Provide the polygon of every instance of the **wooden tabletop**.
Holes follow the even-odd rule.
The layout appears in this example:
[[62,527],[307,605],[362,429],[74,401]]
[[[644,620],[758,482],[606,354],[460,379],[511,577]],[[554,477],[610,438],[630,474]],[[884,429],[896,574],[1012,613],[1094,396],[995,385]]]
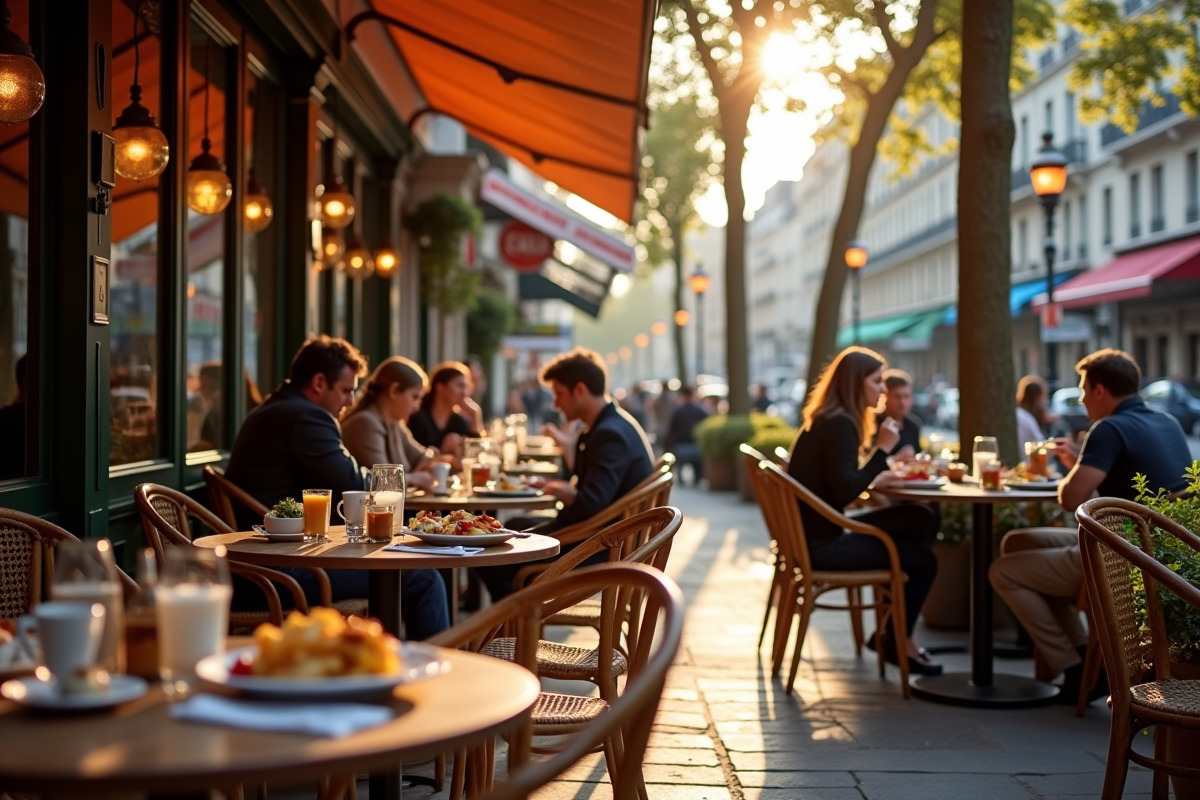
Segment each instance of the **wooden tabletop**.
[[215,725],[171,721],[162,693],[156,686],[145,696],[109,711],[67,715],[34,714],[7,700],[0,703],[0,784],[9,790],[93,796],[110,791],[179,792],[203,788],[278,781],[301,782],[327,774],[389,769],[402,760],[415,760],[479,743],[510,727],[534,704],[540,687],[535,676],[520,667],[498,659],[459,651],[443,650],[452,668],[437,678],[397,688],[389,702],[397,716],[387,724],[342,738],[318,738],[304,735],[251,731]]
[[406,516],[408,511],[450,511],[462,509],[476,513],[487,511],[534,510],[553,509],[558,501],[553,495],[545,494],[522,496],[511,496],[490,494],[460,493],[445,496],[433,494],[429,492],[417,492],[406,495],[405,501]]
[[897,499],[914,500],[924,502],[955,502],[977,504],[992,504],[1006,502],[1016,502],[1057,501],[1057,489],[1016,489],[1008,487],[998,490],[984,490],[978,484],[965,482],[959,483],[950,482],[934,488],[914,488],[901,481],[877,487],[871,487],[870,492]]
[[[344,526],[332,526],[329,531],[330,541],[322,543],[274,543],[253,532],[241,532],[215,535],[195,539],[194,544],[204,547],[226,546],[232,559],[243,562],[268,566],[315,567],[330,569],[401,570],[405,569],[471,567],[527,562],[558,555],[560,542],[554,537],[533,534],[526,538],[515,538],[501,544],[487,547],[477,554],[462,556],[386,551],[382,543],[347,543]],[[420,540],[410,536],[393,538],[392,544],[425,545]],[[463,545],[470,545],[470,537],[463,536]]]

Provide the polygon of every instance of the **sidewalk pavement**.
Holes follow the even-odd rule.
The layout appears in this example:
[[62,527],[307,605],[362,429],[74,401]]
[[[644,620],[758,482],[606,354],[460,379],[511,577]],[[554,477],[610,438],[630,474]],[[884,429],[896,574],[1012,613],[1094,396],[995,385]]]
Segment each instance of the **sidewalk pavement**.
[[[897,671],[891,667],[880,681],[872,652],[855,659],[847,612],[819,611],[812,618],[794,696],[784,693],[782,680],[771,680],[768,648],[758,649],[757,640],[770,578],[768,539],[756,504],[741,502],[737,495],[676,486],[671,501],[683,510],[686,519],[673,547],[669,572],[681,584],[689,604],[683,641],[652,734],[644,768],[650,800],[895,800],[978,797],[996,800],[1095,798],[1101,793],[1110,712],[1101,700],[1092,704],[1083,718],[1075,718],[1073,705],[1011,710],[961,708],[901,697]],[[597,754],[534,796],[538,800],[580,800],[611,797],[602,760]],[[1131,767],[1125,798],[1150,798],[1150,772]],[[922,644],[965,643],[966,634],[918,630]],[[997,661],[997,671],[1033,675],[1032,661]],[[948,670],[968,670],[968,655],[939,655]]]

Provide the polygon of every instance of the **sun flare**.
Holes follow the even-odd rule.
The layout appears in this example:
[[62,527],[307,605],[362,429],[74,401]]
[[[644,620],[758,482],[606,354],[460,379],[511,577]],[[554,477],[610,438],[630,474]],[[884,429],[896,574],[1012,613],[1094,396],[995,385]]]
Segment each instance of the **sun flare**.
[[783,85],[788,84],[807,68],[804,49],[797,36],[776,32],[770,35],[763,47],[761,58],[761,64],[764,73],[770,81]]

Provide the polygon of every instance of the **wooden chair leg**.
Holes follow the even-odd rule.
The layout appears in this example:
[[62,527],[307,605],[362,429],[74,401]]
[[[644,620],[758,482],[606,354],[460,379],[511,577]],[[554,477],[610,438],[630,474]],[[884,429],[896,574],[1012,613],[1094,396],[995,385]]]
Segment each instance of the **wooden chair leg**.
[[436,793],[441,792],[444,787],[446,772],[446,758],[444,754],[439,754],[435,757],[434,778],[435,784],[434,788]]
[[[1167,742],[1169,727],[1164,725],[1155,725],[1154,730],[1154,758],[1160,761],[1167,762]],[[1152,800],[1168,800],[1169,792],[1168,793],[1169,778],[1168,774],[1160,770],[1155,770],[1153,774],[1152,789]]]
[[774,638],[772,650],[772,676],[778,676],[781,671],[788,641],[791,633],[792,623],[799,611],[800,605],[803,599],[799,595],[800,588],[794,581],[788,581],[781,589],[781,594],[776,607],[776,621]]
[[789,694],[793,693],[794,682],[797,675],[807,628],[812,611],[812,603],[806,603],[800,608],[798,628],[786,689]]
[[777,607],[780,600],[782,570],[777,558],[775,558],[772,580],[770,585],[758,641],[758,647],[761,648],[763,644],[768,625],[768,620],[770,616],[772,609]]
[[453,800],[460,800],[463,796],[466,780],[467,763],[468,755],[467,751],[464,749],[456,751],[453,755],[451,786],[449,797]]
[[863,605],[861,587],[855,586],[846,589],[851,618],[851,625],[854,641],[856,658],[861,658],[864,638],[861,614]]

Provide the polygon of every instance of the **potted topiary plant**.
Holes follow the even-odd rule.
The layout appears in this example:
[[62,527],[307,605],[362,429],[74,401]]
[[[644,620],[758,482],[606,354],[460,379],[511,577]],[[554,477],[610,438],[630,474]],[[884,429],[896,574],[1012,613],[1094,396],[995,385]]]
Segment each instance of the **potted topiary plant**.
[[788,428],[787,423],[777,417],[752,411],[751,415],[736,415],[716,414],[707,418],[697,425],[694,431],[697,446],[704,461],[704,473],[711,490],[728,491],[737,488],[737,475],[740,470],[738,446],[744,442],[750,442],[758,431],[771,428]]
[[276,534],[299,534],[304,532],[304,514],[302,505],[291,497],[287,497],[275,504],[267,513],[264,518],[264,526],[269,533]]

